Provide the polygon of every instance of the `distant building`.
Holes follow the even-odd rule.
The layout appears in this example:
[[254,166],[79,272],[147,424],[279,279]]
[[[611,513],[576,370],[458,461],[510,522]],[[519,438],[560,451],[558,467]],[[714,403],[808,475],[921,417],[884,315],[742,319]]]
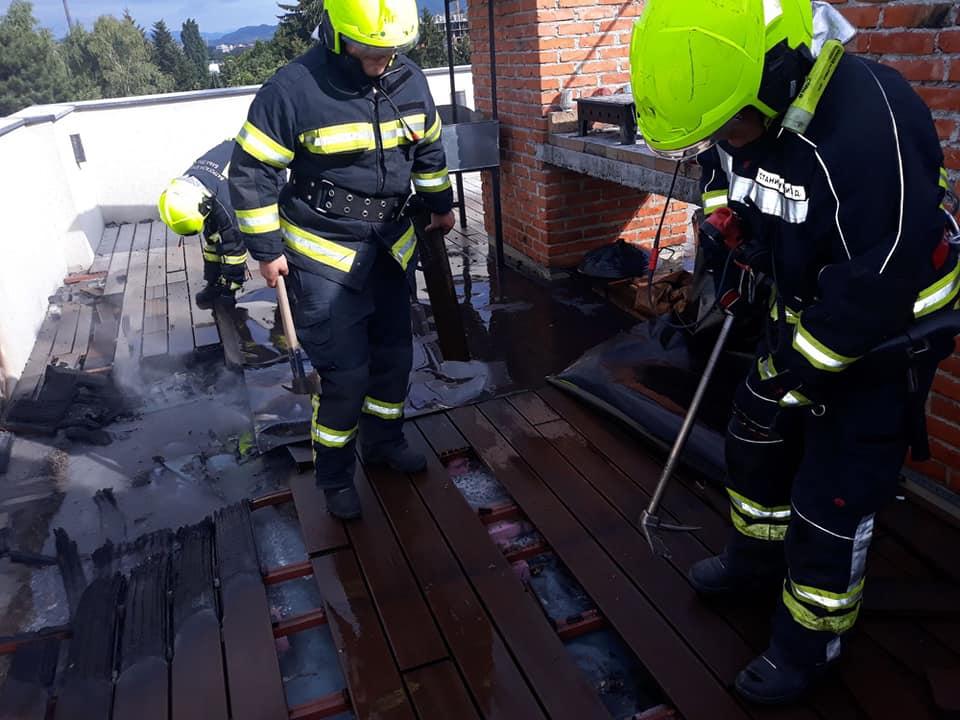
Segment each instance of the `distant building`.
[[[451,29],[454,40],[458,40],[462,37],[469,34],[469,22],[467,13],[457,12],[458,13],[451,12]],[[439,27],[441,31],[446,32],[446,18],[444,13],[440,13],[433,16],[433,22]]]
[[219,62],[210,62],[208,65],[208,73],[216,75],[220,73],[221,65]]

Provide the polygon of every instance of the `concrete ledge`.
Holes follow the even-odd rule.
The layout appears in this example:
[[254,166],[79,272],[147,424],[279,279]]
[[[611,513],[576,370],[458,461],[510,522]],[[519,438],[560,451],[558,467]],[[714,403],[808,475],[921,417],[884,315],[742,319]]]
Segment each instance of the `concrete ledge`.
[[[626,146],[619,143],[619,133],[604,133],[595,135],[579,136],[573,133],[549,135],[548,142],[537,147],[536,154],[537,159],[549,164],[636,189],[665,196],[669,190],[675,164],[653,155],[643,144]],[[701,199],[699,187],[700,167],[686,162],[681,167],[673,197],[699,206]]]

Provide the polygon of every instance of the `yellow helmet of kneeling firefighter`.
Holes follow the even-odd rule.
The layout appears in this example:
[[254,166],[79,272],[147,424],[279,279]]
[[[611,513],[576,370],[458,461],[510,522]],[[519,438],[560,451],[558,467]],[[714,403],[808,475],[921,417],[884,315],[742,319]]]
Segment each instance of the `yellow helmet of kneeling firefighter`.
[[363,48],[384,51],[404,52],[414,46],[419,38],[419,20],[416,0],[325,0],[321,29],[329,49],[338,54],[343,53],[345,45],[352,43]]
[[798,73],[798,53],[808,58],[813,35],[813,17],[811,0],[648,0],[644,11],[634,26],[630,50],[632,87],[639,129],[651,150],[670,159],[687,159],[712,146],[714,135],[743,108],[752,106],[771,119],[784,112],[800,88],[795,86],[805,73]]
[[203,185],[200,181],[190,177],[178,177],[171,181],[159,198],[158,207],[161,219],[171,230],[179,235],[195,235],[202,230],[205,220],[211,209],[212,194]]

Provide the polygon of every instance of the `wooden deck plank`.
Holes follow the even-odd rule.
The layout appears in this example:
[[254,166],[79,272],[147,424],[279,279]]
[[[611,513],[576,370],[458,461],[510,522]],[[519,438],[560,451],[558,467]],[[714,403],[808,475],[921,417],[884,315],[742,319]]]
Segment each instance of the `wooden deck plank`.
[[[753,648],[716,612],[699,598],[684,576],[687,567],[711,554],[689,534],[678,534],[669,538],[673,558],[667,563],[651,553],[639,529],[639,512],[650,500],[632,482],[592,447],[562,419],[539,426],[523,428],[521,416],[503,401],[482,404],[481,410],[506,436],[514,447],[540,475],[632,580],[700,656],[722,682],[731,685],[737,673],[765,647]],[[777,709],[749,708],[753,717],[810,718],[816,716],[800,708]],[[605,504],[577,485],[585,479],[605,500]],[[542,445],[544,439],[551,444],[549,450]]]
[[51,690],[54,680],[61,641],[54,638],[21,646],[14,654],[5,680],[0,688],[0,720],[46,720]]
[[128,358],[136,362],[140,359],[142,350],[145,292],[150,238],[152,223],[139,223],[136,228],[131,249],[119,333],[117,340],[117,358]]
[[60,319],[58,323],[56,338],[51,351],[51,361],[56,361],[65,358],[72,352],[76,335],[80,311],[80,304],[73,302],[67,302],[62,305]]
[[94,307],[90,305],[82,304],[80,308],[79,316],[73,350],[65,359],[68,366],[74,368],[79,367],[84,364],[89,351],[94,319]]
[[168,274],[180,271],[185,271],[186,267],[184,254],[183,241],[181,237],[168,228],[166,232],[166,268]]
[[664,620],[653,605],[625,578],[622,572],[593,540],[493,426],[474,406],[451,411],[449,415],[455,424],[594,601],[602,613],[660,684],[671,701],[688,720],[700,718],[745,718],[750,717],[733,699],[718,680]]
[[113,225],[104,228],[100,241],[96,250],[94,258],[91,264],[87,270],[87,274],[91,274],[108,271],[119,233],[119,226]]
[[[553,387],[543,387],[536,393],[594,446],[646,492],[652,494],[662,468],[661,461],[654,458],[647,452],[638,438],[632,436],[621,426]],[[729,531],[728,523],[706,503],[702,494],[695,494],[684,482],[673,482],[664,495],[662,507],[673,516],[680,519],[685,523],[701,527],[698,536],[710,547],[724,547]]]
[[362,468],[358,466],[354,481],[363,507],[363,523],[347,523],[347,532],[368,585],[371,598],[379,614],[387,637],[401,671],[425,665],[447,657],[447,650],[409,566]]
[[[194,349],[194,341],[191,317],[191,308],[188,284],[186,280],[170,282],[167,287],[168,319],[167,333],[168,339],[168,351],[171,356],[176,357],[188,354]],[[169,278],[176,277],[172,273]]]
[[[570,718],[603,717],[603,707],[593,689],[574,665],[555,632],[531,596],[527,593],[506,559],[493,543],[479,519],[450,479],[445,468],[427,446],[425,440],[432,445],[436,436],[461,447],[466,442],[444,414],[416,421],[422,435],[407,431],[410,445],[428,456],[428,472],[414,477],[414,484],[446,538],[494,622],[522,668],[548,715],[553,718]],[[451,424],[451,428],[429,435],[425,428],[439,429],[440,422]],[[443,448],[433,447],[438,452]]]
[[129,259],[136,227],[134,224],[124,224],[118,228],[118,237],[108,269],[108,274],[104,289],[104,296],[111,295],[124,292],[129,264]]
[[317,487],[313,472],[299,473],[293,470],[289,479],[289,486],[293,494],[294,501],[307,552],[310,556],[348,546],[349,542],[342,522],[332,517],[326,510],[326,503],[323,492]]
[[[486,720],[532,719],[543,716],[535,698],[501,637],[430,514],[408,477],[383,467],[369,468],[369,478],[401,543],[453,655]],[[443,465],[430,458],[427,475],[419,484],[431,483],[438,488],[437,494],[458,492],[450,488]],[[413,444],[426,450],[431,455],[422,437],[413,427],[407,427],[407,434]],[[463,500],[451,495],[449,503],[456,508]],[[464,516],[458,512],[452,521]],[[494,603],[494,612],[501,606]]]
[[404,679],[420,720],[437,720],[441,719],[460,720],[480,720],[480,716],[473,704],[454,665],[448,660],[405,674]]
[[212,310],[199,308],[196,303],[195,296],[204,288],[202,251],[200,245],[201,241],[198,237],[184,239],[184,250],[192,320],[192,324],[195,347],[199,348],[218,344],[220,340],[214,316]]
[[358,720],[374,719],[381,720],[412,720],[415,716],[379,622],[376,611],[368,594],[356,559],[351,550],[342,550],[312,559],[315,579],[322,595],[330,627],[349,689],[353,710]]
[[259,567],[248,503],[244,502],[220,510],[215,514],[216,543],[222,614],[222,637],[232,720],[271,720],[287,717],[287,708],[281,673],[274,640],[270,610]]
[[560,420],[560,416],[537,395],[532,392],[525,392],[520,394],[508,397],[507,400],[531,425],[536,426]]
[[933,515],[908,498],[906,501],[893,503],[879,513],[878,518],[881,525],[895,534],[901,542],[955,582],[960,582],[960,553],[943,551],[945,547],[960,547],[960,530]]
[[167,249],[166,239],[167,229],[162,222],[154,222],[151,231],[145,292],[143,357],[166,355],[168,350],[167,331],[168,324],[167,315],[166,263]]
[[174,558],[173,633],[173,656],[171,662],[171,698],[172,718],[179,720],[228,720],[227,695],[219,621],[216,610],[213,561],[213,538],[212,523],[206,521],[178,532],[178,544],[182,547]]
[[34,396],[46,370],[57,332],[58,324],[58,319],[52,315],[48,307],[47,313],[44,317],[27,363],[12,393],[7,408],[12,407],[16,401],[22,398],[30,398]]

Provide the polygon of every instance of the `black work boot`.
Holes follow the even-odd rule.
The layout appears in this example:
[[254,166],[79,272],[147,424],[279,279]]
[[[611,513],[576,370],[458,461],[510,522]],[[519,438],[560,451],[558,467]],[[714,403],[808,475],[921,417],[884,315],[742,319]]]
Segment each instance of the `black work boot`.
[[688,571],[688,577],[695,590],[701,595],[711,597],[722,597],[753,592],[759,589],[769,589],[782,582],[783,572],[778,567],[762,566],[748,570],[732,565],[727,554],[724,552],[719,555],[704,559],[694,564]]
[[782,705],[797,701],[836,664],[837,660],[807,665],[797,665],[790,662],[772,645],[766,652],[753,660],[738,675],[735,682],[735,687],[738,693],[751,702],[767,705]]
[[414,473],[424,471],[427,463],[424,455],[411,449],[403,438],[399,440],[368,447],[361,446],[360,453],[364,463],[374,465],[386,465],[399,472],[406,473]]
[[235,302],[235,291],[229,289],[216,283],[208,283],[195,297],[197,306],[202,309],[208,309],[212,308],[218,299],[225,299],[229,302]]
[[361,517],[361,506],[359,497],[353,485],[340,488],[324,489],[324,493],[328,512],[333,516],[341,520],[353,520]]

